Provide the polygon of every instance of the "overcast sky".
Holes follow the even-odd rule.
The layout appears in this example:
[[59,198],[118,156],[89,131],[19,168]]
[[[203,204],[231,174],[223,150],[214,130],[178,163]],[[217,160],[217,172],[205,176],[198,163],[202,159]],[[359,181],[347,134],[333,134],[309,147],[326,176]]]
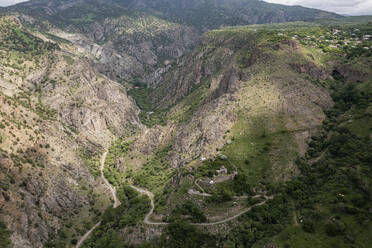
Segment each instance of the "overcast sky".
[[0,0],[0,6],[7,6],[12,5],[17,3],[27,1],[25,0]]
[[300,5],[314,8],[321,9],[342,14],[361,15],[372,14],[372,0],[264,0],[267,2],[284,4],[289,5]]
[[[320,9],[326,10],[337,13],[341,14],[362,15],[368,14],[372,14],[372,0],[264,0],[267,2],[277,3],[289,5],[300,5]],[[0,6],[8,6],[17,3],[25,1],[26,0],[0,0]]]

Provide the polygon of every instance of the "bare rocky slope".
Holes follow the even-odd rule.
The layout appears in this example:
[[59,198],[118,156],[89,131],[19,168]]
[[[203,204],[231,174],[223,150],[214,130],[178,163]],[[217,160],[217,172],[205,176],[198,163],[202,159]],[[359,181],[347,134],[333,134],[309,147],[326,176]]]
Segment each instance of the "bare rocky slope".
[[66,0],[60,1],[32,0],[4,10],[9,13],[18,13],[25,15],[20,19],[25,23],[35,26],[72,42],[91,54],[99,64],[100,71],[113,79],[132,82],[140,81],[152,85],[158,80],[162,80],[162,74],[169,70],[169,65],[196,46],[202,32],[223,26],[292,21],[322,18],[341,18],[335,14],[313,9],[276,5],[254,0],[214,1],[138,1]]
[[198,41],[199,33],[195,28],[171,21],[167,21],[153,15],[136,10],[129,9],[121,4],[114,1],[104,1],[91,0],[87,1],[42,1],[30,1],[10,8],[5,11],[21,14],[20,19],[26,24],[48,32],[54,35],[65,39],[73,43],[92,56],[97,63],[97,67],[101,72],[115,80],[119,80],[123,82],[135,82],[137,78],[147,78],[146,82],[151,84],[154,78],[159,78],[162,73],[167,70],[169,64],[193,48]]
[[[357,176],[358,186],[349,184],[355,177],[345,179],[342,169],[334,168],[342,163],[346,166],[348,158],[344,162],[322,159],[329,155],[324,147],[338,145],[345,141],[330,141],[330,136],[352,132],[335,126],[335,114],[349,119],[349,124],[357,120],[341,111],[354,99],[350,92],[360,95],[360,105],[351,107],[362,120],[370,120],[370,114],[358,113],[368,107],[371,72],[364,64],[371,65],[369,49],[360,50],[367,57],[358,57],[351,63],[344,63],[355,51],[319,49],[314,37],[314,44],[308,44],[312,36],[330,34],[330,29],[313,24],[299,23],[289,23],[284,25],[235,27],[211,31],[203,35],[200,45],[177,61],[154,87],[137,86],[129,91],[141,109],[140,118],[147,126],[134,136],[119,140],[110,147],[106,167],[112,183],[127,192],[122,198],[127,204],[117,211],[109,211],[101,225],[87,242],[86,247],[99,247],[105,244],[139,245],[148,242],[155,247],[198,247],[201,243],[207,247],[278,247],[291,247],[288,242],[281,241],[296,239],[299,232],[302,236],[294,247],[302,247],[299,242],[305,242],[310,232],[313,243],[323,247],[321,242],[316,241],[319,234],[326,243],[342,243],[342,239],[330,231],[307,226],[308,222],[321,222],[322,228],[328,228],[332,225],[346,233],[346,225],[358,225],[354,220],[349,223],[348,218],[355,213],[344,208],[344,193],[337,193],[346,179],[348,187],[359,188],[366,193],[363,208],[355,211],[366,212],[370,192],[369,179],[362,179],[362,175]],[[276,195],[268,203],[237,220],[233,218],[256,204],[255,196],[266,195],[267,191]],[[128,184],[140,192],[145,193],[154,199],[155,209],[144,211],[145,201],[128,188]],[[367,170],[369,158],[366,152],[371,146],[360,144],[362,160],[355,159]],[[370,145],[370,131],[365,131],[368,125],[363,125],[363,142]],[[311,204],[327,205],[327,213],[316,210]],[[204,223],[205,228],[193,229],[189,223]],[[308,219],[302,224],[296,209]],[[342,222],[331,218],[336,215],[344,218]],[[369,218],[366,213],[363,224],[367,227]],[[130,211],[144,212],[140,218]],[[312,161],[307,161],[313,154],[320,156]],[[338,93],[338,87],[346,89],[347,93]],[[341,35],[352,35],[354,28],[350,30]],[[323,171],[334,165],[328,174]],[[272,237],[287,228],[279,237]],[[358,229],[358,235],[367,235]],[[317,181],[318,185],[313,187],[312,181]],[[322,184],[327,184],[327,189],[322,189]],[[104,233],[107,229],[111,230],[111,234]],[[350,134],[350,139],[359,139]],[[141,203],[133,205],[133,200]],[[105,242],[112,237],[113,242]],[[333,39],[339,39],[335,33]],[[318,164],[312,169],[312,163]]]
[[[326,90],[310,81],[306,72],[298,73],[294,64],[301,67],[305,64],[310,64],[313,71],[319,72],[314,77],[331,78],[331,69],[315,65],[300,44],[295,41],[285,41],[267,45],[266,35],[243,29],[241,30],[223,30],[209,32],[203,36],[202,44],[191,53],[183,57],[175,67],[170,70],[156,88],[146,92],[145,96],[153,107],[150,112],[141,112],[142,120],[153,126],[144,130],[134,141],[125,166],[139,171],[138,177],[150,175],[138,168],[144,156],[156,156],[157,152],[166,147],[168,152],[163,160],[168,161],[170,167],[175,168],[182,167],[202,157],[212,158],[221,153],[231,153],[230,157],[240,163],[249,158],[248,154],[241,157],[234,144],[238,146],[251,144],[253,150],[258,149],[254,144],[257,140],[255,136],[274,134],[281,134],[269,141],[273,146],[270,154],[274,155],[269,160],[272,167],[264,173],[266,177],[275,180],[284,180],[297,171],[293,164],[296,156],[305,154],[307,141],[311,134],[315,133],[325,117],[324,110],[331,108],[334,103]],[[136,89],[133,94],[141,100],[144,89]],[[159,118],[166,120],[165,125],[156,125]],[[256,161],[257,165],[263,161]],[[132,160],[133,156],[139,159]]]
[[[67,225],[70,231],[69,237],[78,237],[93,224],[99,214],[110,204],[108,191],[99,176],[99,154],[119,137],[131,141],[130,152],[116,159],[114,171],[132,171],[132,179],[137,184],[150,188],[158,197],[169,183],[177,187],[178,176],[174,177],[174,171],[201,157],[212,158],[219,154],[221,149],[253,135],[286,132],[270,141],[274,146],[269,153],[277,155],[269,159],[271,166],[263,175],[274,180],[284,180],[297,170],[292,164],[298,153],[304,153],[307,138],[320,124],[324,117],[323,111],[333,104],[327,92],[304,78],[291,66],[295,62],[301,65],[310,58],[303,58],[303,52],[297,42],[279,43],[276,47],[261,45],[263,41],[251,32],[244,33],[224,31],[211,32],[205,35],[201,45],[192,53],[182,58],[166,75],[165,80],[157,83],[158,87],[149,95],[153,105],[157,106],[155,115],[167,111],[165,118],[167,124],[145,127],[138,118],[139,110],[121,85],[98,73],[90,59],[89,55],[74,45],[64,41],[56,43],[39,33],[32,33],[23,27],[19,19],[12,17],[2,18],[3,44],[14,44],[2,49],[2,121],[3,125],[1,146],[2,182],[5,186],[2,202],[2,215],[13,232],[12,240],[15,247],[41,247],[46,241],[62,237],[59,231]],[[147,174],[146,160],[154,164],[161,163],[160,172],[153,174]],[[229,157],[239,163],[244,159],[236,155],[236,151],[232,150]],[[173,205],[173,193],[162,204]],[[281,154],[285,151],[292,153],[283,161]],[[257,127],[257,122],[267,123]],[[247,139],[255,143],[255,137]],[[164,214],[158,209],[157,214]]]
[[[155,207],[145,219],[150,223],[162,222],[172,223],[175,215],[193,223],[222,223],[217,227],[206,225],[205,231],[225,238],[241,221],[233,218],[230,224],[222,221],[238,215],[243,210],[259,206],[254,196],[268,195],[267,201],[262,201],[263,208],[278,202],[287,208],[289,203],[277,196],[270,196],[276,187],[296,179],[300,173],[297,161],[305,156],[311,136],[318,134],[324,120],[334,105],[327,84],[339,76],[346,81],[364,81],[371,77],[370,68],[340,62],[340,53],[330,54],[308,45],[293,36],[295,31],[301,34],[303,27],[310,34],[319,32],[319,26],[302,23],[288,23],[285,36],[282,29],[265,29],[260,26],[234,27],[210,31],[199,37],[200,27],[179,23],[172,17],[156,14],[147,1],[141,1],[134,7],[144,12],[130,12],[116,1],[70,1],[31,1],[12,9],[20,12],[15,16],[1,17],[0,22],[0,149],[0,185],[0,216],[11,232],[13,247],[71,247],[97,223],[101,223],[86,242],[86,247],[106,247],[108,241],[114,248],[122,244],[139,245],[169,234],[165,227],[149,226],[142,222],[149,209],[148,197],[136,195],[127,184],[136,185],[153,194]],[[121,205],[111,209],[112,201],[108,182],[115,188]],[[89,12],[81,12],[96,3],[100,3]],[[100,165],[100,157],[105,150],[104,159]]]
[[33,34],[22,27],[18,19],[11,17],[5,17],[0,19],[1,39],[0,85],[1,89],[1,136],[0,153],[2,194],[0,198],[2,215],[12,232],[12,240],[14,247],[42,247],[45,242],[56,236],[61,226],[72,225],[78,235],[93,218],[110,204],[105,192],[107,191],[100,179],[95,177],[94,173],[98,168],[98,162],[91,159],[95,154],[99,155],[103,147],[108,146],[115,137],[130,135],[142,126],[138,118],[139,111],[122,86],[100,74],[93,68],[91,62],[78,54],[75,48],[68,45],[58,44],[41,40],[46,38],[38,34]]

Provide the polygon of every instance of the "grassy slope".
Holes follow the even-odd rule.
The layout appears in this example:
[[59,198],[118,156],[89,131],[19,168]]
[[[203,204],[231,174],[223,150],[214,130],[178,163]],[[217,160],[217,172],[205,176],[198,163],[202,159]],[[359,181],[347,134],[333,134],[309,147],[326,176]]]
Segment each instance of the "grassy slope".
[[[257,40],[261,49],[265,49],[275,58],[273,62],[268,63],[264,62],[246,70],[254,75],[249,81],[245,82],[237,94],[238,100],[233,105],[238,119],[230,132],[225,134],[225,141],[231,140],[230,144],[226,144],[221,152],[227,155],[240,172],[248,177],[248,182],[253,186],[263,183],[286,180],[295,174],[295,166],[292,165],[297,155],[298,145],[295,140],[295,133],[308,130],[300,123],[307,118],[300,115],[292,116],[285,114],[281,108],[281,92],[277,89],[293,79],[300,76],[288,67],[287,63],[294,62],[302,63],[308,60],[305,55],[309,52],[305,50],[289,57],[288,52],[274,51],[267,45],[278,42],[281,38],[276,35],[278,31],[263,31],[252,35],[254,28],[242,27],[212,32],[207,35],[205,46],[199,49],[205,54],[219,54],[227,47],[234,47],[236,54],[233,59],[232,67],[241,68],[241,58],[248,56],[252,52],[245,47],[241,48],[241,40],[246,40],[247,36]],[[192,89],[190,93],[168,112],[167,121],[178,123],[187,123],[196,111],[201,108],[207,99],[213,94],[214,88],[210,86],[211,79],[206,78],[201,84]],[[156,182],[163,185],[160,181],[165,179],[169,181],[169,177],[163,177],[162,158],[155,154],[155,159],[147,160],[146,165],[142,167],[136,176],[136,182],[143,186],[154,186],[146,182]],[[140,103],[150,108],[151,104],[142,97]],[[220,55],[216,57],[209,57],[201,58],[211,61],[218,60]],[[300,24],[289,24],[290,29],[296,29]],[[225,70],[220,70],[213,77],[223,74]],[[288,122],[296,123],[291,128],[287,127]],[[273,86],[266,85],[271,81],[277,81]],[[318,113],[320,119],[322,114],[321,108]],[[126,163],[131,168],[131,160]],[[233,42],[228,41],[233,36]],[[221,41],[226,41],[226,44],[221,44]],[[312,25],[305,24],[305,28]],[[152,168],[145,166],[151,164]],[[139,88],[138,92],[144,90]]]
[[[304,177],[302,180],[313,185],[310,189],[300,189],[299,192],[304,192],[307,196],[297,196],[296,203],[302,224],[287,227],[282,233],[275,237],[274,241],[283,247],[369,247],[372,241],[369,234],[372,226],[371,216],[369,209],[371,198],[371,169],[370,164],[371,144],[370,137],[372,126],[369,110],[371,106],[371,81],[356,86],[352,93],[342,93],[355,96],[350,107],[341,107],[347,98],[335,98],[337,104],[334,110],[328,115],[332,117],[327,119],[324,133],[328,138],[317,138],[310,151],[319,150],[308,155],[310,159],[321,157],[313,166],[304,165],[303,170]],[[348,91],[354,87],[349,85]],[[336,97],[340,89],[336,89]],[[341,82],[339,88],[343,87]]]
[[[221,151],[228,156],[230,161],[242,174],[247,175],[249,184],[253,186],[259,182],[272,184],[266,187],[275,193],[276,197],[274,201],[241,218],[240,225],[232,230],[223,243],[227,247],[236,245],[261,247],[270,242],[282,247],[311,247],[368,247],[369,242],[368,233],[370,226],[370,217],[366,208],[370,200],[369,196],[362,192],[359,184],[346,177],[336,164],[332,164],[336,177],[325,174],[322,167],[313,169],[319,180],[314,182],[314,175],[307,173],[307,162],[298,163],[302,173],[300,179],[292,179],[284,186],[272,182],[283,174],[285,179],[291,178],[294,169],[284,172],[288,167],[288,162],[296,158],[298,148],[292,132],[297,129],[289,129],[286,125],[293,117],[282,115],[280,111],[273,111],[273,106],[267,103],[277,98],[278,89],[263,87],[265,83],[275,80],[288,82],[295,74],[282,64],[293,62],[304,63],[310,60],[321,68],[328,61],[334,60],[334,53],[323,53],[319,49],[306,45],[299,51],[303,56],[292,56],[280,51],[275,53],[279,62],[266,68],[259,65],[263,74],[258,73],[246,83],[240,91],[241,108],[235,109],[239,119],[225,138],[232,140]],[[331,138],[340,124],[357,136],[350,136],[351,146],[342,149],[362,149],[359,156],[351,158],[345,155],[344,160],[353,159],[354,163],[360,163],[362,176],[368,183],[369,168],[363,156],[367,156],[371,143],[364,138],[371,134],[370,99],[364,99],[370,93],[370,83],[366,82],[355,87],[355,94],[361,96],[363,104],[353,101],[347,110],[339,107],[341,101],[338,95],[346,83],[316,80],[303,76],[316,84],[333,88],[336,107],[340,113],[338,118],[325,121],[325,131]],[[320,35],[328,29],[314,25],[300,26],[289,24],[289,36],[298,33],[305,35]],[[173,200],[180,207],[185,200],[186,191],[193,184],[185,179],[173,194]],[[176,108],[179,114],[170,116],[179,120],[184,119],[188,104],[183,104],[198,98],[193,91],[180,102],[181,108]],[[340,199],[336,197],[339,191],[346,192],[351,198],[345,201],[351,206],[352,210],[338,206]],[[254,28],[243,27],[225,32],[211,33],[220,37],[230,36],[237,31],[241,34]],[[262,44],[274,43],[283,38],[277,36],[278,29],[264,34],[273,38],[261,40]],[[196,171],[195,176],[208,174],[209,167],[212,172],[221,165],[217,160],[203,171]],[[352,63],[357,67],[368,61],[368,57],[360,57]],[[318,162],[327,164],[334,159],[332,154]],[[228,183],[220,185],[234,191],[232,184]],[[349,116],[352,120],[340,122],[342,116]],[[218,203],[212,204],[223,208],[228,206]],[[340,183],[344,185],[347,190],[340,190]],[[256,92],[261,98],[251,97]],[[201,237],[197,242],[206,244]],[[282,25],[279,30],[286,30],[286,26]],[[313,155],[308,154],[307,160],[311,160]],[[283,166],[271,166],[276,162]],[[356,210],[353,204],[361,204]],[[308,225],[309,219],[315,221]],[[254,108],[246,112],[247,107]],[[341,161],[345,167],[349,164]],[[157,245],[163,245],[164,240]],[[307,186],[314,183],[314,187]],[[336,123],[331,126],[329,122]],[[334,146],[330,142],[329,147]]]

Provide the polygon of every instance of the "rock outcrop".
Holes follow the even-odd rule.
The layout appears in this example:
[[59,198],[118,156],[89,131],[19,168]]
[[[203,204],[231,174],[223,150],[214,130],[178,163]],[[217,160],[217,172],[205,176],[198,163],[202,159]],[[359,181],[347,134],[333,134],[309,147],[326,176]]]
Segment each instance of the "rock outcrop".
[[[96,213],[102,212],[111,204],[99,179],[94,177],[94,172],[98,166],[94,159],[115,137],[129,136],[141,129],[142,125],[138,117],[139,110],[122,85],[109,79],[98,72],[89,59],[79,56],[75,48],[70,45],[53,46],[46,43],[47,37],[38,38],[11,18],[0,19],[1,41],[11,35],[15,45],[12,51],[16,50],[20,59],[15,62],[20,65],[15,66],[5,61],[10,51],[0,47],[0,78],[1,124],[0,139],[0,170],[1,196],[5,196],[0,201],[1,215],[12,232],[12,240],[14,248],[42,247],[63,233],[67,225],[71,234],[77,236],[85,228],[82,223],[90,223],[96,214],[85,210],[90,209]],[[28,43],[19,42],[23,37],[28,37]],[[22,35],[16,36],[12,30],[17,30]],[[31,57],[28,53],[35,53]]]

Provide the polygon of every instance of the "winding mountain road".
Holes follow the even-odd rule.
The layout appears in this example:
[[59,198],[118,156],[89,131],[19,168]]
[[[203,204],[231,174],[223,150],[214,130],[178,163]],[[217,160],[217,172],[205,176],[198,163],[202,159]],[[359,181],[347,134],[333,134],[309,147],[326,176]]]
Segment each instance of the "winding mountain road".
[[[253,207],[260,206],[264,204],[269,200],[275,198],[272,196],[268,196],[264,195],[265,199],[265,200],[259,203],[255,204],[233,216],[227,218],[223,220],[215,222],[201,223],[191,223],[191,225],[198,226],[209,226],[221,224],[231,221],[248,212],[252,210]],[[170,223],[162,222],[154,222],[150,220],[151,215],[153,214],[155,205],[154,204],[154,194],[148,190],[131,185],[131,187],[141,194],[146,194],[150,199],[151,208],[149,212],[145,215],[144,223],[150,225],[167,225]],[[260,195],[255,195],[254,198],[260,197]]]
[[151,206],[150,210],[146,215],[144,219],[144,223],[150,225],[166,225],[169,223],[161,222],[152,222],[150,219],[150,218],[154,211],[155,206],[154,203],[154,194],[151,192],[145,189],[143,189],[132,185],[129,187],[131,187],[141,194],[145,194],[150,198],[150,202]]
[[268,199],[273,199],[273,196],[264,196],[266,200],[263,201],[259,203],[255,204],[248,208],[242,211],[235,215],[220,221],[207,223],[192,223],[192,225],[199,226],[208,226],[222,224],[233,220],[248,212],[252,210],[253,207],[260,206],[266,203]]
[[101,167],[100,165],[101,178],[102,178],[104,182],[110,190],[113,198],[114,200],[113,208],[117,208],[120,204],[120,202],[117,197],[116,190],[116,188],[110,184],[108,180],[105,178],[104,173],[104,168],[106,157],[108,153],[108,151],[107,151],[102,155],[101,160]]
[[[100,162],[100,169],[101,177],[106,185],[110,190],[111,193],[114,200],[113,208],[117,208],[120,204],[120,202],[117,197],[116,190],[116,188],[110,184],[104,175],[104,168],[106,157],[108,153],[108,151],[105,151],[102,155]],[[94,225],[89,231],[84,234],[78,242],[76,246],[76,248],[79,248],[90,235],[101,223],[101,221],[100,221]]]
[[89,231],[82,236],[78,243],[77,242],[76,248],[79,248],[90,235],[101,223],[101,221],[97,223],[89,230]]
[[[129,186],[141,194],[147,195],[149,197],[151,206],[150,210],[146,215],[144,219],[144,223],[150,225],[167,225],[170,223],[162,222],[154,222],[150,220],[150,218],[154,211],[155,206],[154,201],[154,194],[146,189],[140,188],[133,185]],[[221,224],[231,221],[248,212],[252,210],[252,208],[256,206],[260,206],[266,203],[268,199],[273,199],[273,196],[268,196],[264,195],[265,200],[250,207],[245,209],[237,214],[220,221],[215,222],[199,223],[191,223],[191,225],[198,226],[209,226]],[[114,200],[113,208],[117,208],[120,204],[120,201],[118,200],[115,187],[111,185],[104,175],[104,170],[105,162],[108,151],[107,151],[102,154],[100,167],[101,177],[109,189],[111,193]],[[84,234],[78,242],[75,248],[79,248],[89,236],[101,223],[100,221],[94,225],[88,232]],[[261,195],[257,195],[253,197],[256,198]],[[198,184],[197,185],[204,191]]]

